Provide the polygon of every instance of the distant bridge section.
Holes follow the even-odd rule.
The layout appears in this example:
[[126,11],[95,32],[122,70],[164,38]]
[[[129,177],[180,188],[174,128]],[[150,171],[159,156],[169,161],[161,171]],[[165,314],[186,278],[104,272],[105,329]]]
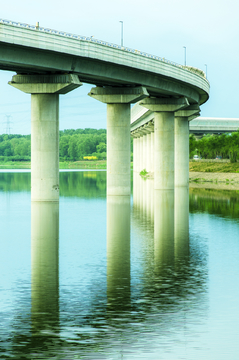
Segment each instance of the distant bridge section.
[[[215,134],[230,133],[234,132],[239,131],[239,118],[227,118],[205,117],[197,117],[189,122],[189,133],[200,136],[204,134]],[[151,111],[143,107],[138,104],[133,106],[131,113],[131,136],[135,137],[139,132],[144,133],[144,131],[149,132],[154,132],[154,126],[153,128],[154,120],[154,112]]]
[[207,134],[213,134],[230,133],[235,132],[239,130],[239,118],[223,118],[199,117],[189,122],[189,132],[192,134],[198,135]]

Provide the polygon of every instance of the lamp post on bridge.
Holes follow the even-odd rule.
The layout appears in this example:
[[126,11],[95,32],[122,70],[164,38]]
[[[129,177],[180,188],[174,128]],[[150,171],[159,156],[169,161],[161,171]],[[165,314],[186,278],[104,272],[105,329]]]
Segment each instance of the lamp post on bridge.
[[207,77],[207,64],[204,64],[206,68],[206,79]]
[[119,21],[121,24],[121,47],[123,47],[123,21]]
[[184,64],[186,67],[186,46],[183,46],[184,50]]

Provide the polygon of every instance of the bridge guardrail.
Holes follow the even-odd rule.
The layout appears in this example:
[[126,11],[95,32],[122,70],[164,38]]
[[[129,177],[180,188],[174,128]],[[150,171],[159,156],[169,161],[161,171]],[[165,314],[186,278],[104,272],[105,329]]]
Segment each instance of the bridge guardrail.
[[63,31],[59,31],[52,29],[27,24],[20,22],[11,21],[11,20],[0,19],[0,23],[7,25],[15,26],[17,27],[29,29],[46,33],[48,33],[65,37],[68,37],[76,39],[95,43],[110,47],[116,48],[125,51],[137,54],[145,57],[154,59],[177,67],[193,73],[198,75],[208,81],[206,78],[206,74],[200,69],[179,64],[161,57],[127,47],[122,47],[119,45],[96,39],[92,37],[88,37],[69,33]]

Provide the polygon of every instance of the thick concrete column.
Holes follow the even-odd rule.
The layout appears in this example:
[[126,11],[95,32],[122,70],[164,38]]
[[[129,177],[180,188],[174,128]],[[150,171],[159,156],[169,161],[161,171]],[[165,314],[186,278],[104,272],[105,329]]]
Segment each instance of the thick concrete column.
[[147,168],[147,136],[146,133],[143,137],[143,166],[142,170],[146,169],[147,171],[146,166]]
[[189,121],[193,119],[199,115],[200,110],[198,105],[192,105],[184,110],[180,110],[175,113],[175,186],[184,186],[188,187],[189,183]]
[[189,186],[189,124],[186,118],[185,122],[185,118],[181,117],[175,116],[175,186]]
[[174,190],[174,113],[175,111],[188,106],[189,104],[186,98],[172,99],[174,98],[147,98],[140,102],[141,105],[154,112],[154,150],[155,148],[154,157],[154,183],[155,189],[162,190]]
[[137,140],[136,143],[137,144],[136,149],[137,154],[136,155],[136,162],[134,170],[136,173],[139,172],[140,164],[139,165],[140,161],[140,137],[137,137],[136,140]]
[[32,94],[31,97],[31,172],[31,199],[34,201],[58,201],[59,197],[59,94]]
[[140,169],[140,137],[138,137],[137,140],[137,161],[136,172],[139,173]]
[[155,131],[151,132],[151,170],[153,174],[154,172],[154,132]]
[[162,190],[170,190],[174,189],[174,116],[173,112],[155,112],[155,150],[154,158],[155,160],[155,173],[154,177],[155,189]]
[[148,94],[145,88],[141,87],[133,88],[96,87],[91,89],[89,95],[99,101],[107,103],[107,195],[118,196],[125,196],[130,195],[130,179],[131,175],[130,162],[130,104],[138,101],[146,97]]
[[31,94],[31,197],[32,201],[59,201],[59,94],[65,94],[81,85],[78,76],[72,75],[15,75],[9,84],[24,92]]
[[143,141],[143,136],[141,136],[140,139],[140,155],[139,170],[139,174],[143,169],[144,164],[143,161],[143,148],[144,150]]
[[151,133],[148,133],[147,136],[147,161],[146,170],[149,172],[151,172]]
[[134,137],[133,140],[133,171],[136,172],[137,166],[138,149],[138,138]]
[[130,117],[130,104],[108,104],[107,107],[107,195],[130,195],[130,184],[129,180],[130,176],[130,125],[129,121]]

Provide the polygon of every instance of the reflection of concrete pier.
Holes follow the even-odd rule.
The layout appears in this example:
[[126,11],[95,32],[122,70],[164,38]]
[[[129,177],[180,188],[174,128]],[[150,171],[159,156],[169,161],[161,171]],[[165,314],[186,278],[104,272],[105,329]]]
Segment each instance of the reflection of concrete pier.
[[130,297],[130,196],[108,196],[107,199],[107,295],[109,306],[117,305],[119,308],[128,304]]
[[185,257],[189,255],[189,191],[188,187],[175,187],[175,200],[174,219],[175,241],[175,258],[180,259]]
[[[136,172],[134,175],[134,207],[137,211],[139,217],[142,216],[152,223],[154,223],[154,260],[157,271],[166,266],[174,266],[175,260],[181,260],[188,257],[189,253],[189,198],[188,187],[175,187],[174,193],[172,190],[154,190],[154,180],[150,179],[142,179]],[[146,199],[142,198],[145,194]]]
[[34,331],[37,331],[51,327],[52,328],[58,326],[59,316],[59,265],[58,261],[59,243],[59,204],[50,202],[32,202],[31,211],[31,241],[32,291],[32,323]]
[[154,197],[155,204],[154,221],[154,244],[155,264],[156,268],[170,266],[174,263],[174,195],[172,191],[162,190],[155,190]]

